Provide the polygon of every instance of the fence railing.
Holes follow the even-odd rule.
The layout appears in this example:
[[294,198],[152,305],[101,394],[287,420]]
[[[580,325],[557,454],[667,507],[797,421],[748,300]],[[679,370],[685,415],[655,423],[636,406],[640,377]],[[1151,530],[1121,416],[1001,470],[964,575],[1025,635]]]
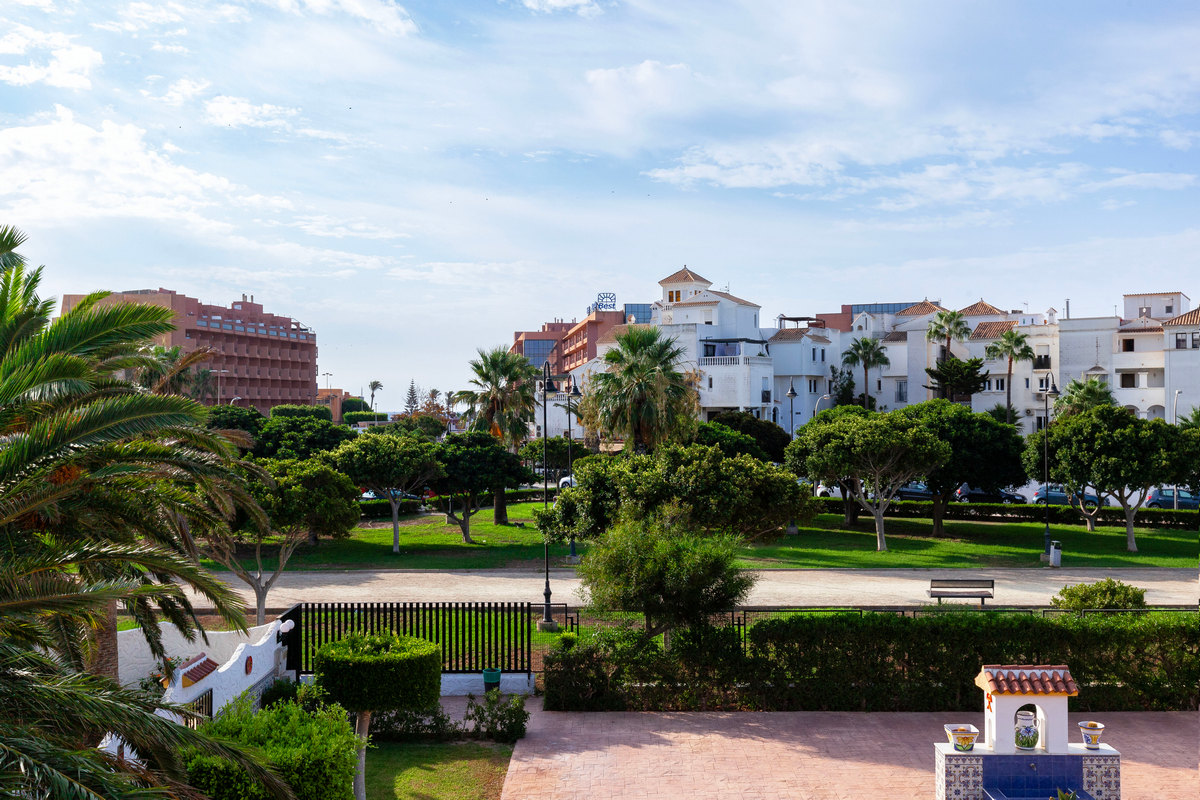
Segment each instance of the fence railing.
[[[213,690],[210,688],[186,706],[205,719],[211,719],[213,716]],[[184,719],[184,724],[191,729],[196,729],[203,720],[192,717],[188,717]]]
[[389,633],[418,637],[437,643],[442,649],[443,673],[472,673],[491,667],[506,672],[532,672],[532,635],[536,609],[529,603],[477,602],[423,603],[419,602],[374,603],[303,603],[292,607],[281,618],[295,621],[295,627],[286,635],[288,648],[287,668],[301,674],[313,673],[313,657],[318,647],[352,633],[376,634]]

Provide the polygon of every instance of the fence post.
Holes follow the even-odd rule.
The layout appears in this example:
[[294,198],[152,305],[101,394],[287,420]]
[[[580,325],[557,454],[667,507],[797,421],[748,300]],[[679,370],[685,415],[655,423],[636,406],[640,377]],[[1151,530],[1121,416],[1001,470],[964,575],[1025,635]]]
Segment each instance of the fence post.
[[303,636],[303,603],[296,603],[281,615],[280,619],[284,621],[290,620],[294,623],[292,630],[285,634],[283,643],[287,650],[285,669],[294,673],[298,678],[301,672],[303,662],[302,658],[304,641]]

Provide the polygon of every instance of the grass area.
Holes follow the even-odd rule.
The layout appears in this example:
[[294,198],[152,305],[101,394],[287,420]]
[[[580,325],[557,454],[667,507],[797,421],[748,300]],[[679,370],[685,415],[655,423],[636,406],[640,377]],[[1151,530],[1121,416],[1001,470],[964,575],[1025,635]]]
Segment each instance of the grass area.
[[[945,538],[930,538],[930,521],[918,519],[887,519],[888,552],[877,553],[872,519],[863,516],[854,530],[843,528],[841,514],[823,514],[796,536],[781,536],[774,540],[745,546],[742,566],[761,569],[786,568],[935,568],[1040,567],[1043,525],[1032,522],[947,521]],[[400,554],[391,553],[392,533],[390,522],[355,529],[350,539],[324,540],[314,549],[302,544],[288,563],[288,570],[401,568],[439,570],[462,569],[535,568],[543,563],[542,537],[533,526],[533,511],[541,503],[524,503],[509,506],[510,523],[524,522],[524,527],[495,525],[490,508],[481,510],[471,521],[474,544],[463,544],[458,526],[445,524],[443,515],[402,518]],[[1081,525],[1051,525],[1051,537],[1063,543],[1063,567],[1195,567],[1200,547],[1196,530],[1137,529],[1138,554],[1126,552],[1124,527],[1101,527],[1091,534]],[[552,565],[565,567],[566,545],[550,546]],[[584,555],[587,546],[580,542],[576,551]]]
[[[759,569],[782,568],[935,568],[1040,567],[1044,525],[1030,522],[1004,522],[946,521],[944,538],[930,538],[931,522],[919,519],[888,519],[886,523],[888,551],[876,552],[873,519],[862,517],[855,529],[843,529],[841,514],[821,514],[810,527],[800,528],[799,535],[780,537],[774,541],[747,547],[740,565]],[[1139,553],[1127,553],[1125,528],[1101,527],[1091,534],[1081,526],[1050,525],[1051,538],[1063,543],[1062,567],[1167,567],[1194,568],[1200,548],[1196,531],[1160,529],[1136,529]]]
[[499,800],[512,751],[512,745],[474,743],[420,744],[381,742],[368,751],[366,762],[366,797],[371,800]]

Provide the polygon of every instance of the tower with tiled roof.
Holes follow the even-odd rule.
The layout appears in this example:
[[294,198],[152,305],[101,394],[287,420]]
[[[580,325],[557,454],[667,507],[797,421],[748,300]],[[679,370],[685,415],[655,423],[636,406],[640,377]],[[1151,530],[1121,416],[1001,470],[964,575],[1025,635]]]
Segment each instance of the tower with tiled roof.
[[704,278],[691,270],[686,266],[658,282],[663,289],[662,303],[669,304],[683,302],[688,300],[698,293],[711,287],[712,282]]

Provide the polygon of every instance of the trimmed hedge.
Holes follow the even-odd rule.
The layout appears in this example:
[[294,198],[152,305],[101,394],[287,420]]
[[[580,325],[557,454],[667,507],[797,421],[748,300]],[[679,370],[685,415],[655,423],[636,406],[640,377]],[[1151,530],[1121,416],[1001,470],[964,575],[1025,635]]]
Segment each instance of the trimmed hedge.
[[400,709],[418,710],[430,708],[437,703],[440,693],[442,662],[441,647],[435,643],[412,637],[392,635],[366,635],[354,633],[321,646],[314,655],[315,682],[346,709],[352,712]]
[[284,404],[271,407],[269,417],[274,418],[292,417],[297,418],[311,418],[322,419],[332,422],[332,412],[328,406],[310,405]]
[[343,413],[343,423],[353,426],[359,422],[388,422],[388,415],[385,413],[378,413],[366,411],[354,411]]
[[974,680],[983,664],[1068,664],[1081,690],[1070,702],[1073,711],[1196,710],[1200,707],[1200,614],[1166,612],[1041,616],[1010,613],[945,611],[910,617],[888,614],[809,614],[763,621],[750,628],[747,651],[735,646],[737,635],[731,632],[678,632],[667,652],[635,631],[607,632],[572,647],[553,651],[545,657],[545,709],[550,710],[665,710],[964,711],[978,709],[981,698]]
[[[948,504],[944,519],[951,520],[1018,522],[1044,522],[1046,506],[1032,504],[952,503]],[[1195,529],[1200,525],[1200,517],[1195,510],[1182,510],[1141,508],[1136,512],[1135,525],[1146,528]],[[926,501],[893,501],[885,513],[886,518],[932,518],[933,503]],[[1050,523],[1064,525],[1083,525],[1083,518],[1076,509],[1065,505],[1049,505]],[[1118,505],[1100,508],[1097,524],[1125,528],[1125,513]],[[816,498],[822,513],[843,513],[843,499],[835,498]]]
[[[390,503],[385,499],[361,500],[358,505],[363,519],[391,519]],[[506,497],[509,503],[540,501],[543,493],[541,489],[520,489],[506,491]],[[401,500],[399,514],[414,514],[419,511],[422,501],[416,500]],[[446,498],[439,495],[425,501],[426,505],[431,508],[444,511]],[[482,507],[491,507],[494,495],[489,494],[479,498]],[[551,488],[550,493],[551,502],[556,497],[558,490]],[[457,496],[454,502],[461,503]]]
[[[279,702],[256,713],[248,697],[243,697],[226,707],[222,715],[202,726],[204,732],[252,746],[262,752],[292,789],[298,800],[351,800],[359,741],[352,731],[344,709],[334,704],[308,711],[293,702]],[[188,784],[215,800],[268,800],[267,792],[234,763],[191,750],[183,755]]]

